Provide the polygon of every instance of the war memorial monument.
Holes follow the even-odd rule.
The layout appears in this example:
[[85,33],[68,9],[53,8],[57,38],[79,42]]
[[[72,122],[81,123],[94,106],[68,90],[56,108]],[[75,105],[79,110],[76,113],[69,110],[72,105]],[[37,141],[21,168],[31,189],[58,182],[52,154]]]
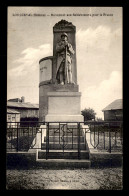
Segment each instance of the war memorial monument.
[[40,67],[40,72],[39,95],[39,121],[47,121],[51,122],[55,121],[62,122],[79,122],[83,121],[83,117],[80,110],[81,92],[79,92],[79,87],[77,83],[77,74],[76,51],[76,27],[72,23],[62,20],[55,24],[53,28],[53,56],[51,56],[44,58],[39,61]]
[[83,124],[84,120],[80,110],[81,100],[81,92],[79,92],[79,87],[77,83],[77,74],[76,51],[76,41],[75,37],[76,33],[76,27],[72,23],[62,20],[54,25],[53,30],[53,56],[46,57],[40,60],[39,63],[40,68],[39,69],[40,76],[39,91],[39,121],[45,123],[40,126],[40,129],[36,136],[34,143],[36,142],[35,148],[37,148],[36,155],[36,161],[43,161],[43,164],[48,164],[47,160],[49,161],[49,165],[51,164],[55,164],[59,166],[69,166],[80,167],[81,163],[83,167],[90,168],[89,152],[87,142],[85,138],[85,134],[83,130]]

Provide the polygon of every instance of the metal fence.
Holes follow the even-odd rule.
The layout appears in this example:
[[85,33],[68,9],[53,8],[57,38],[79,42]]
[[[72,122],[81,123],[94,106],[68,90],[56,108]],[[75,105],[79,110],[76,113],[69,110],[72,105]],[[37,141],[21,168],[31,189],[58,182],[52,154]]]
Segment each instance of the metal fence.
[[7,122],[7,141],[6,145],[7,151],[28,151],[31,149],[37,149],[44,150],[46,154],[46,160],[50,150],[56,149],[57,150],[61,150],[63,153],[65,150],[74,149],[78,154],[78,159],[82,150],[89,150],[89,145],[93,146],[92,147],[102,151],[106,151],[110,153],[113,151],[118,151],[122,152],[123,140],[123,121],[111,121],[109,122],[105,121],[99,122],[95,121],[79,122],[39,122],[35,123],[26,121],[23,125],[16,121],[15,126],[12,122]]

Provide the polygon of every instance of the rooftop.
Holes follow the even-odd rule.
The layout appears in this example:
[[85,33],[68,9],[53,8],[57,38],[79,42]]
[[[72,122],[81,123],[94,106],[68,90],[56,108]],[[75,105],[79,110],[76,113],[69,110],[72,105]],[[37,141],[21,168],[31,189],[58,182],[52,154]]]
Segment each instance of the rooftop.
[[123,109],[123,106],[122,101],[124,100],[120,99],[118,99],[116,100],[111,103],[106,107],[101,111],[111,110],[122,109]]
[[19,114],[21,113],[13,109],[7,109],[7,113],[9,114],[13,114],[11,113],[15,114]]
[[15,102],[7,101],[7,107],[21,108],[35,109],[39,109],[39,104],[35,104],[27,102],[26,103],[24,102],[25,103],[19,102]]

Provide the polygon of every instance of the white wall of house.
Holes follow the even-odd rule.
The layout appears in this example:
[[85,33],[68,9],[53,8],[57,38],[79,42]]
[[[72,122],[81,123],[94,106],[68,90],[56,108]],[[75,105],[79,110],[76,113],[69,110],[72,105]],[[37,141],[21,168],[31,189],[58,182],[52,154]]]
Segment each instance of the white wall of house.
[[14,114],[16,113],[7,113],[7,122],[11,122],[12,123],[8,123],[8,127],[16,127],[17,125],[16,121],[17,122],[20,122],[20,113]]

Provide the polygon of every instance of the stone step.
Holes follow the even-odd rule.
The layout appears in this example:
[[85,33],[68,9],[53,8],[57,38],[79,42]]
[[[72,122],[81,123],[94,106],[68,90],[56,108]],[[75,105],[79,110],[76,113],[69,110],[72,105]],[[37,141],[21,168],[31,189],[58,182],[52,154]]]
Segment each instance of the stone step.
[[[62,150],[63,148],[63,142],[62,144],[60,143],[61,144],[57,143],[53,143],[49,142],[49,149],[58,149]],[[74,144],[70,143],[65,143],[64,145],[64,149],[78,149],[78,143],[72,143]],[[86,145],[84,143],[80,143],[80,148],[81,150],[85,150],[86,149]],[[46,143],[42,143],[41,145],[41,149],[44,150],[46,149]]]
[[[64,141],[73,143],[77,143],[78,141],[78,136],[72,136],[74,137],[70,136],[65,136],[62,138],[60,135],[60,137],[58,136],[49,136],[49,142],[54,142],[52,143],[57,142],[61,141],[60,142],[63,140],[62,139],[64,139]],[[80,142],[83,142],[84,144],[84,136],[80,136]],[[46,142],[46,135],[44,138],[44,142]]]
[[[77,150],[65,150],[64,152],[61,150],[49,150],[49,153],[47,153],[47,159],[78,159],[78,152]],[[79,158],[82,159],[89,159],[89,151],[85,151],[87,150],[83,151],[80,151],[80,156]],[[38,159],[46,159],[46,150],[40,150],[42,151],[38,151]]]
[[45,168],[50,169],[48,168],[52,169],[53,168],[58,169],[62,169],[69,168],[67,169],[82,168],[89,169],[91,165],[91,161],[89,160],[84,160],[72,159],[74,160],[70,159],[50,159],[46,160],[44,159],[40,159],[36,161],[36,167],[39,168]]
[[[52,123],[49,123],[49,128],[53,129],[54,128],[58,129],[60,127],[61,129],[62,125],[65,126],[70,129],[71,128],[72,128],[76,129],[77,127],[77,123],[72,124],[74,123],[65,123],[61,122],[63,123],[54,123],[56,124]],[[66,124],[67,124],[67,125],[66,126]]]
[[[69,136],[73,136],[71,135],[75,136],[78,136],[78,130],[76,129],[70,129],[66,131],[62,132],[64,131],[57,129],[49,129],[49,136],[59,136],[60,134],[60,136],[64,134],[64,135]],[[84,136],[83,130],[80,130],[80,136]]]

